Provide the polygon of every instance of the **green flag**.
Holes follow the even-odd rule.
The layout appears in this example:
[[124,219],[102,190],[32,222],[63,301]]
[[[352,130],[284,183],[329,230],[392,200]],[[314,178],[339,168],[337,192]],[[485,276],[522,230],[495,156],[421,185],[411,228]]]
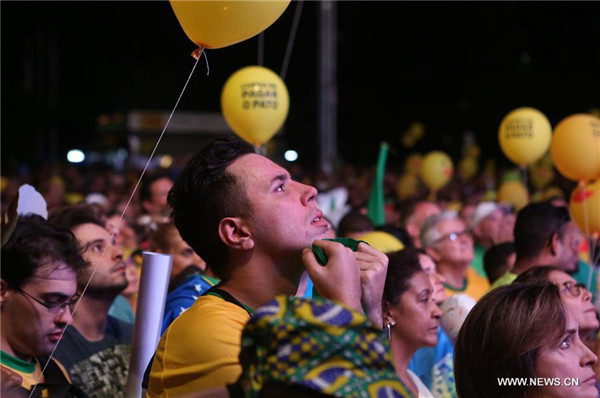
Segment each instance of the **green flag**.
[[384,198],[383,183],[385,171],[385,167],[388,151],[388,144],[384,142],[381,143],[375,176],[371,189],[370,196],[367,207],[367,215],[375,226],[385,225],[384,202]]

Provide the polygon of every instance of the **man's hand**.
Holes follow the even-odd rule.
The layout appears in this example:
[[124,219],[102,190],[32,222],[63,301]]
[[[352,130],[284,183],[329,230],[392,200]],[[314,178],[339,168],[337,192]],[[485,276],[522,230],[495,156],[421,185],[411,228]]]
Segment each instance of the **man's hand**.
[[386,279],[388,263],[388,259],[387,255],[372,247],[362,242],[358,246],[357,251],[354,253],[360,270],[361,298],[362,305],[366,312],[368,317],[375,325],[383,328],[382,301],[383,291]]
[[323,249],[328,259],[327,264],[321,266],[317,261],[311,249],[307,248],[303,250],[302,255],[303,262],[309,275],[320,295],[325,298],[344,304],[362,313],[361,302],[361,277],[354,252],[340,243],[331,241],[319,240],[313,244]]

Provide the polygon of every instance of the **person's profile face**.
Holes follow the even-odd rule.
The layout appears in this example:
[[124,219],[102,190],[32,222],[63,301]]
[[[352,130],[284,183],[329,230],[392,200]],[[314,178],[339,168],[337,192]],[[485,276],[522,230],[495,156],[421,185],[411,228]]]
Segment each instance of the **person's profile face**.
[[548,275],[550,282],[558,286],[562,299],[565,304],[572,312],[579,326],[581,332],[588,333],[598,328],[600,325],[597,319],[595,308],[591,300],[592,294],[586,288],[581,286],[567,273],[560,271],[551,271]]
[[452,264],[471,262],[474,256],[473,240],[465,224],[459,219],[450,219],[439,222],[436,227],[440,237],[437,241],[435,247],[439,254],[442,262],[446,262]]
[[267,250],[272,254],[279,253],[283,254],[293,251],[300,252],[303,248],[310,247],[315,240],[324,238],[331,227],[325,219],[316,202],[317,192],[315,188],[292,180],[290,174],[284,169],[265,157],[255,154],[247,154],[239,158],[228,167],[227,171],[234,175],[244,190],[251,206],[251,215],[244,220],[248,227],[255,245],[254,249]]
[[409,289],[403,293],[397,303],[394,307],[397,313],[393,330],[392,344],[399,340],[410,345],[414,348],[426,346],[432,347],[437,344],[438,328],[440,324],[441,311],[433,299],[433,288],[427,275],[423,272],[417,272],[409,281]]
[[204,271],[206,268],[206,264],[186,242],[181,237],[177,230],[175,228],[170,236],[169,243],[169,249],[168,254],[171,254],[173,258],[172,262],[171,279],[172,280],[189,266],[192,265],[197,267]]
[[557,256],[556,262],[557,266],[567,271],[572,271],[576,269],[578,260],[579,248],[583,238],[581,233],[575,222],[570,221],[564,225],[561,232],[562,237],[559,237],[559,242],[560,244],[556,254]]
[[566,329],[559,339],[541,348],[538,354],[534,369],[536,377],[552,381],[544,386],[536,387],[539,396],[563,398],[598,398],[598,391],[595,386],[596,377],[592,367],[597,361],[597,357],[590,351],[580,339],[578,331],[579,326],[572,312],[566,308]]
[[81,272],[79,278],[82,285],[88,282],[95,268],[95,272],[90,282],[88,288],[89,291],[113,291],[120,292],[129,284],[126,275],[126,266],[123,260],[123,252],[111,238],[111,234],[104,228],[92,223],[86,223],[74,227],[72,231],[82,248],[82,257],[91,264]]
[[430,256],[421,253],[419,256],[419,260],[421,267],[425,273],[428,277],[431,284],[433,288],[433,292],[432,296],[435,302],[439,303],[447,299],[447,295],[445,291],[443,283],[445,282],[444,276],[437,272],[436,266]]

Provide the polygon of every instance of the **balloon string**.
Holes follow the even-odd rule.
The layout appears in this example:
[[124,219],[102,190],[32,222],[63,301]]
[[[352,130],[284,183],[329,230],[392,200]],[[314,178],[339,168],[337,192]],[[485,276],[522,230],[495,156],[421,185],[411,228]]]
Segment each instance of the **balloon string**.
[[264,31],[258,35],[258,54],[257,65],[262,66],[263,66],[264,62]]
[[[148,160],[137,182],[119,219],[119,224],[120,224],[133,198],[144,175],[153,158],[156,151],[176,110],[191,79],[201,56],[205,52],[200,48],[200,53],[193,67],[170,115],[160,135]],[[28,397],[31,398],[36,387],[40,383],[44,373],[66,331],[67,327],[71,325],[74,316],[80,303],[81,299],[85,294],[91,281],[93,278],[100,263],[99,260],[94,267],[92,273],[83,290],[80,297],[71,313],[72,314],[71,318],[62,332],[59,338],[47,360],[36,383],[33,387]],[[116,229],[111,232],[110,240],[104,249],[100,258],[102,259],[110,246],[116,232]],[[207,62],[207,69],[208,67],[208,59]]]
[[527,166],[524,164],[523,164],[519,166],[522,176],[523,184],[527,193],[528,201],[529,203],[529,194],[528,183]]
[[303,0],[298,0],[295,12],[293,21],[292,26],[288,40],[280,74],[281,79],[285,81],[286,76],[292,51],[294,44],[296,35],[303,6]]

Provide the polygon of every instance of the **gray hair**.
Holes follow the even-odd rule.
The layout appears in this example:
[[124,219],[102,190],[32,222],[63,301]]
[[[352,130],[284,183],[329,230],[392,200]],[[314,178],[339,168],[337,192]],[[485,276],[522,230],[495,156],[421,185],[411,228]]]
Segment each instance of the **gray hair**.
[[420,232],[420,236],[421,244],[423,248],[427,248],[435,245],[436,241],[442,237],[437,228],[437,226],[441,221],[460,219],[455,211],[445,211],[438,214],[428,217],[424,222],[421,227]]

